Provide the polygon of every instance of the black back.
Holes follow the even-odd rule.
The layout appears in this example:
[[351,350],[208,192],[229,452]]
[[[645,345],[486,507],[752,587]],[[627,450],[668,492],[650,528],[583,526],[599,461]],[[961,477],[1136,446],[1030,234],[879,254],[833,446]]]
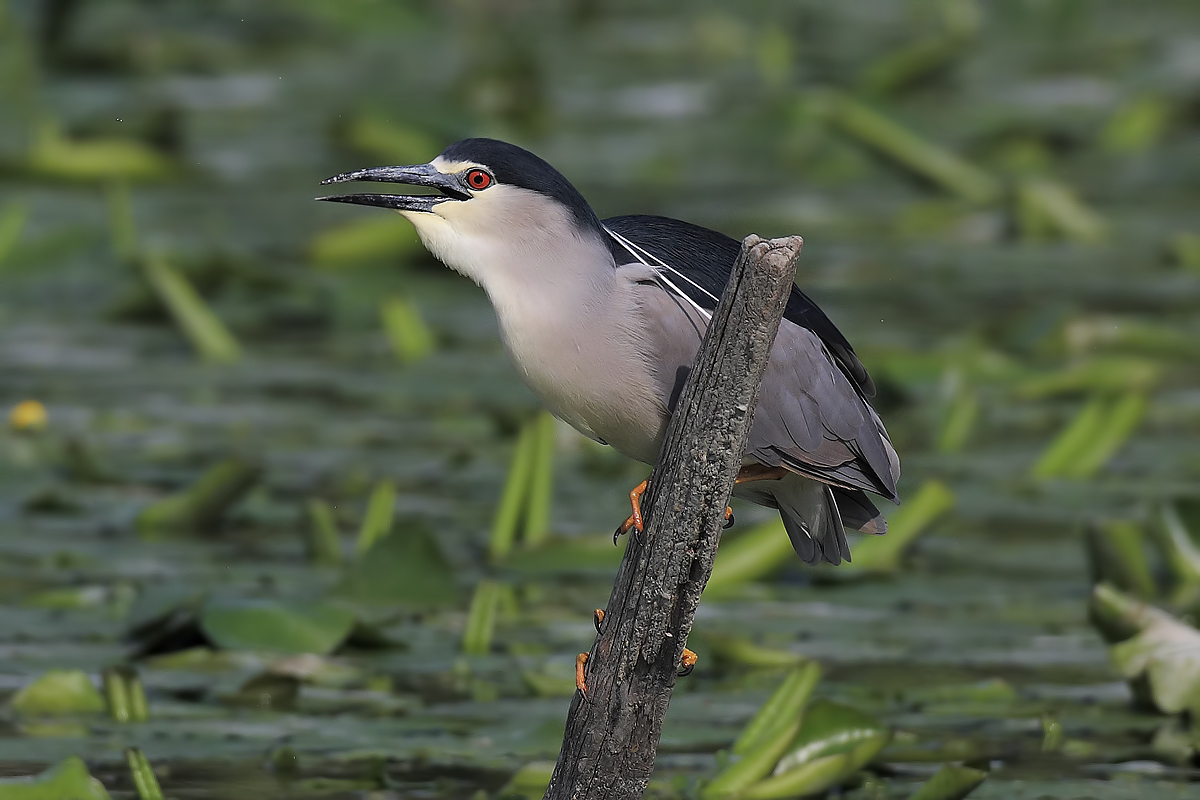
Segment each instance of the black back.
[[599,231],[601,223],[588,203],[578,191],[558,170],[536,155],[522,148],[502,141],[486,138],[470,138],[451,144],[442,152],[442,157],[454,161],[470,161],[487,167],[500,183],[535,191],[553,198],[570,209],[579,225]]
[[[604,220],[603,224],[681,272],[698,285],[699,289],[682,281],[675,283],[696,303],[709,311],[715,308],[713,297],[721,297],[741,247],[740,242],[719,232],[685,222],[664,217],[644,215],[625,215]],[[850,344],[819,307],[794,284],[784,311],[784,318],[811,331],[825,344],[843,371],[868,398],[875,395],[875,385]],[[630,253],[610,237],[610,250],[618,264],[630,263]]]

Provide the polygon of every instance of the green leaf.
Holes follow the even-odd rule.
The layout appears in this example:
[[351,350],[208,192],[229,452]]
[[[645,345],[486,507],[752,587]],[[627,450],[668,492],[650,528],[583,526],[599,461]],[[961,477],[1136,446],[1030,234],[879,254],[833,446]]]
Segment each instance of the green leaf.
[[477,585],[469,609],[462,642],[463,654],[480,656],[489,654],[501,602],[505,594],[511,594],[511,586],[488,580],[481,580]]
[[781,520],[774,520],[752,527],[721,543],[705,591],[710,596],[716,596],[742,585],[767,577],[795,559],[795,554]]
[[28,214],[28,209],[25,204],[14,201],[5,205],[0,212],[0,266],[15,248],[21,236]]
[[437,140],[423,130],[406,124],[394,122],[374,113],[364,113],[352,117],[342,132],[346,144],[365,154],[393,164],[412,164],[426,162],[441,149]]
[[923,483],[916,493],[891,515],[886,535],[861,537],[852,547],[853,562],[836,569],[823,570],[822,575],[837,579],[837,572],[846,572],[845,578],[861,572],[894,572],[900,568],[905,551],[939,519],[955,506],[955,494],[943,483],[935,479]]
[[405,364],[414,363],[424,358],[433,351],[435,344],[434,336],[425,323],[416,307],[409,299],[399,296],[392,296],[383,301],[380,307],[381,320],[391,349],[398,359]]
[[821,675],[820,666],[814,662],[808,662],[791,670],[777,689],[749,721],[732,747],[732,754],[744,755],[775,739],[779,731],[800,719],[801,712],[810,697]]
[[356,555],[360,558],[380,541],[388,536],[393,529],[396,497],[396,489],[391,481],[381,480],[376,485],[371,494],[356,545]]
[[341,564],[343,559],[340,536],[330,503],[320,499],[310,499],[307,504],[309,527],[309,554],[314,563],[329,566]]
[[623,541],[615,545],[610,534],[571,537],[554,537],[532,547],[515,550],[504,562],[504,567],[508,570],[525,573],[542,574],[567,573],[572,574],[583,573],[592,574],[601,573],[610,574],[620,565],[625,547]]
[[344,641],[354,627],[355,615],[344,608],[325,602],[286,602],[270,599],[209,600],[205,605],[200,616],[200,626],[207,637],[217,646],[229,650],[260,650],[287,653],[308,653],[325,654],[332,651]]
[[524,518],[523,544],[527,547],[537,546],[545,541],[550,532],[550,519],[554,482],[554,456],[557,434],[556,420],[549,412],[541,411],[529,424],[533,429],[533,444],[531,448],[531,459]]
[[90,775],[84,762],[76,756],[71,756],[36,776],[25,778],[0,778],[0,800],[111,800],[109,795],[102,784]]
[[14,712],[21,716],[32,717],[103,713],[107,709],[104,699],[87,674],[80,670],[50,670],[22,688],[11,698],[10,705]]
[[[861,756],[860,745],[864,742],[882,740],[877,749],[881,749],[891,737],[890,730],[869,715],[854,708],[819,698],[805,710],[803,723],[790,752],[781,758],[774,771],[774,775],[779,775],[803,765],[830,755],[857,753]],[[864,765],[873,754],[854,768]]]
[[371,548],[369,557],[358,559],[348,570],[334,592],[339,598],[369,606],[389,606],[400,604],[418,607],[434,607],[454,604],[459,596],[455,574],[431,535],[424,528],[413,525],[384,538]]
[[963,766],[949,764],[944,766],[912,795],[908,800],[963,800],[989,776],[987,772]]
[[1020,397],[1034,399],[1084,392],[1119,392],[1135,390],[1148,390],[1159,382],[1163,370],[1157,362],[1135,357],[1113,356],[1103,356],[1088,359],[1052,373],[1031,377],[1022,381],[1016,386],[1015,393]]
[[1087,207],[1068,186],[1046,178],[1026,178],[1018,184],[1016,192],[1016,215],[1023,239],[1032,240],[1059,237],[1085,244],[1098,243],[1107,238],[1107,226],[1103,218]]
[[144,274],[156,294],[203,361],[223,364],[237,362],[242,355],[237,341],[222,322],[209,308],[203,299],[183,274],[157,254],[151,254],[142,261]]
[[1085,532],[1085,542],[1093,584],[1108,583],[1123,591],[1132,593],[1143,598],[1153,597],[1157,590],[1144,545],[1145,537],[1141,526],[1129,521],[1113,520],[1097,525],[1089,525]]
[[423,247],[412,226],[393,215],[385,215],[357,220],[323,231],[315,236],[310,246],[311,259],[318,265],[332,267],[367,261],[398,258],[421,252]]
[[137,671],[128,665],[122,665],[106,668],[102,674],[102,684],[109,715],[119,723],[144,722],[149,718],[147,702],[143,685]]
[[789,752],[780,759],[772,776],[749,787],[741,796],[749,800],[771,800],[818,793],[843,782],[872,760],[891,740],[891,731],[873,718],[855,709],[825,700],[817,700],[804,712],[804,720]]
[[153,769],[144,753],[139,748],[128,748],[125,753],[139,800],[164,800],[164,796]]
[[537,761],[526,764],[513,774],[509,781],[498,793],[499,797],[521,796],[536,800],[543,796],[548,786],[553,774],[555,763],[550,761]]
[[795,666],[804,662],[806,657],[789,650],[766,647],[758,644],[749,638],[740,636],[706,634],[702,637],[702,641],[707,644],[714,658],[719,661],[753,667],[774,667]]
[[990,203],[1001,196],[1001,186],[995,178],[949,151],[920,137],[883,115],[863,104],[844,95],[831,95],[828,99],[828,112],[833,123],[844,132],[918,175],[939,185],[947,191],[971,202]]
[[1113,401],[1102,395],[1095,395],[1050,445],[1032,468],[1031,473],[1034,478],[1049,478],[1064,477],[1080,479],[1089,478],[1098,472],[1120,448],[1141,422],[1148,405],[1145,395],[1134,390]]
[[520,431],[499,504],[495,513],[489,539],[488,552],[489,560],[495,563],[502,561],[509,555],[516,540],[520,520],[525,504],[537,446],[537,429],[527,424]]
[[1164,611],[1133,599],[1106,584],[1094,586],[1090,611],[1093,621],[1110,641],[1133,632],[1131,637],[1112,645],[1108,651],[1115,668],[1127,679],[1134,682],[1145,681],[1149,691],[1149,698],[1160,711],[1172,714],[1187,710],[1195,714],[1200,712],[1200,632]]
[[35,133],[27,161],[28,170],[37,175],[62,180],[87,182],[119,179],[136,180],[152,180],[167,177],[174,171],[174,164],[157,151],[134,139],[103,138],[77,141],[66,138],[57,123],[48,121],[41,125]]
[[1128,101],[1119,107],[1101,131],[1100,144],[1108,151],[1114,153],[1133,153],[1148,149],[1158,141],[1166,129],[1172,114],[1171,106],[1162,98],[1143,94]]
[[191,486],[182,492],[162,499],[144,508],[137,516],[135,524],[140,534],[148,538],[175,532],[200,532],[214,527],[228,510],[242,498],[261,477],[261,468],[257,465],[237,458],[224,460],[210,468]]
[[1169,502],[1159,507],[1155,521],[1150,530],[1170,573],[1173,583],[1173,596],[1177,601],[1192,597],[1200,585],[1200,550],[1188,529],[1176,506]]
[[794,717],[781,727],[774,729],[770,736],[755,739],[757,746],[732,763],[716,776],[701,792],[701,799],[706,800],[728,797],[744,797],[744,790],[771,772],[773,766],[788,749],[800,728],[800,718]]

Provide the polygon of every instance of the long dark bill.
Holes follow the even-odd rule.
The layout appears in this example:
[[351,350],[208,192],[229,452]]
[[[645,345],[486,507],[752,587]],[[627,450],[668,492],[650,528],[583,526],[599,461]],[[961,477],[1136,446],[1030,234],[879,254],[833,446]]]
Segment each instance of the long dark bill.
[[355,181],[373,181],[434,188],[443,193],[438,195],[413,195],[359,194],[330,196],[315,198],[321,201],[338,202],[381,207],[398,210],[428,212],[439,203],[454,200],[465,200],[470,197],[459,186],[457,176],[440,172],[430,164],[405,166],[374,167],[337,175],[322,181],[322,185]]

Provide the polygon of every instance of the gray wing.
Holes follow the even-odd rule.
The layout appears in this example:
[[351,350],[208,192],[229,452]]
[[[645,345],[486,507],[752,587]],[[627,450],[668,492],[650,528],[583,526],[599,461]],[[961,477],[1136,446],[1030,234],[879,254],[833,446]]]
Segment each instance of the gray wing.
[[899,476],[899,460],[881,421],[859,390],[853,386],[818,337],[809,330],[784,320],[781,325],[761,387],[747,454],[766,465],[785,467],[838,488],[867,490],[896,500],[896,482]]
[[[845,490],[867,490],[895,500],[899,461],[881,422],[860,391],[855,388],[814,333],[784,319],[772,351],[760,393],[746,455],[768,466],[783,466],[799,474]],[[672,410],[708,323],[707,314],[670,288],[653,280],[654,274],[634,264],[619,268],[637,283],[633,286],[642,351],[649,354],[649,368],[666,407]]]

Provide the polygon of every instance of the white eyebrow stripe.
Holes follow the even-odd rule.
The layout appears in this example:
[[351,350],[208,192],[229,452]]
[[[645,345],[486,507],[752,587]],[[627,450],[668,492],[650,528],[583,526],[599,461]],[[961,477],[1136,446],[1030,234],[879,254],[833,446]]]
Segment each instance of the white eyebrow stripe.
[[716,303],[718,298],[697,283],[679,270],[667,264],[636,244],[631,242],[621,235],[604,226],[604,230],[636,259],[638,263],[655,268],[655,276],[673,292],[688,303],[707,320],[711,320],[712,312],[703,308],[685,292],[684,292],[667,277],[664,271],[668,271],[686,281],[702,293],[710,298]]

